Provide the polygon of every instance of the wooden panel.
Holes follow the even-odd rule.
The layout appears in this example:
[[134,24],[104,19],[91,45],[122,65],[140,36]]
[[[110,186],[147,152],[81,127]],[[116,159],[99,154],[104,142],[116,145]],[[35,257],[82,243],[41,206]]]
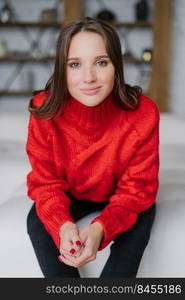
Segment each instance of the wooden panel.
[[79,18],[82,16],[81,7],[81,0],[64,0],[64,23],[66,24]]
[[153,34],[154,38],[153,43],[153,54],[152,71],[151,80],[148,93],[149,98],[150,97],[157,103],[159,108],[161,112],[167,112],[169,109],[169,93],[170,77],[171,43],[171,11],[172,5],[171,0],[167,0],[163,1],[159,0],[155,0],[154,18],[153,27]]

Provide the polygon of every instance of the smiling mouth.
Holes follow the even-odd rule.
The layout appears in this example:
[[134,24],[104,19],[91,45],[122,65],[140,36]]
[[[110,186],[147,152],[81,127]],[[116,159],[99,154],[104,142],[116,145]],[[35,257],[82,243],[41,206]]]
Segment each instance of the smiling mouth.
[[96,86],[98,87],[89,88],[81,89],[82,92],[87,92],[94,91],[100,88],[100,86]]
[[94,95],[98,93],[101,87],[101,86],[92,88],[85,89],[81,89],[81,92],[86,95]]

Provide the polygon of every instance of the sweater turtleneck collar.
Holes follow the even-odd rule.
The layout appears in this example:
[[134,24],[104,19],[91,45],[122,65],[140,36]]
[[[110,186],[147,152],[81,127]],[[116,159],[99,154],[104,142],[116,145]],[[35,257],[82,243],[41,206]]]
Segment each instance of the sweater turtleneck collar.
[[105,98],[104,101],[99,104],[95,106],[87,106],[71,96],[72,97],[69,97],[64,110],[64,114],[63,117],[68,119],[68,121],[75,123],[79,126],[91,127],[92,126],[94,127],[102,125],[106,122],[110,121],[117,115],[121,112],[121,110],[115,102],[115,101],[112,94],[111,94]]

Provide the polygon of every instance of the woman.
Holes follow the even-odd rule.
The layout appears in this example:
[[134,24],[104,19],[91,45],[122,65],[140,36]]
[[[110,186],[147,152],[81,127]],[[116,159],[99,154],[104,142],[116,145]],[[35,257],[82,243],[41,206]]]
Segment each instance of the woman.
[[[80,277],[78,268],[96,258],[97,252],[103,250],[111,241],[110,255],[99,277],[136,277],[141,258],[148,242],[155,214],[155,203],[158,186],[159,154],[159,112],[156,105],[153,101],[142,94],[141,88],[136,86],[132,87],[125,83],[124,78],[121,48],[119,38],[113,27],[95,19],[87,17],[67,25],[60,32],[57,44],[54,73],[48,81],[44,90],[36,94],[30,102],[29,107],[30,116],[26,149],[32,169],[27,176],[28,195],[34,202],[27,219],[28,232],[40,266],[45,277]],[[100,209],[100,214],[81,230],[77,226],[76,221],[88,214]]]

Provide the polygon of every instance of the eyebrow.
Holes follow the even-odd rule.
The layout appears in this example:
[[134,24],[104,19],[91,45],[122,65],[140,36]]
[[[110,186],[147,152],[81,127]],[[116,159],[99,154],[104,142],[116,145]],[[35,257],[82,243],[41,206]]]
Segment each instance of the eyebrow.
[[[106,58],[110,58],[109,57],[108,55],[102,55],[94,57],[94,59]],[[74,60],[80,60],[80,58],[78,57],[70,57],[72,58],[68,58],[67,61]]]

